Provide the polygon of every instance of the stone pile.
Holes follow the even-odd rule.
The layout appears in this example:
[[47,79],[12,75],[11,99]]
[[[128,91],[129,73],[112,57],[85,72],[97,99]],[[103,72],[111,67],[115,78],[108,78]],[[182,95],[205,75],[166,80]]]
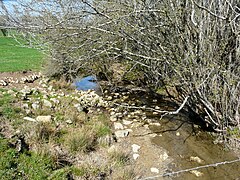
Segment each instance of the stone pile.
[[38,73],[39,74],[35,73],[21,78],[5,77],[4,78],[0,80],[0,86],[7,86],[11,84],[21,84],[32,83],[41,77],[41,75],[42,74]]

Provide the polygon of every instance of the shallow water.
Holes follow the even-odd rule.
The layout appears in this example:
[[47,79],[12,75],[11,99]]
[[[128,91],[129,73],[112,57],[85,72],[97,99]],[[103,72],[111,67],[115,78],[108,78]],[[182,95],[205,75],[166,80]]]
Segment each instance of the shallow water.
[[[234,160],[239,158],[231,151],[226,150],[222,145],[217,145],[213,143],[214,139],[208,132],[205,132],[195,126],[188,121],[187,117],[182,116],[178,117],[174,116],[176,117],[162,119],[160,122],[162,126],[154,126],[150,127],[150,129],[160,135],[153,138],[152,141],[155,144],[162,147],[168,151],[168,155],[172,157],[174,160],[173,164],[169,167],[172,171],[176,171],[205,165],[209,164],[213,164],[218,162],[229,161]],[[210,167],[197,170],[204,174],[200,177],[197,177],[189,172],[182,173],[172,179],[185,180],[192,180],[196,179],[207,180],[230,180],[240,178],[240,162],[237,163],[222,165],[215,167]],[[203,161],[200,163],[195,161],[191,161],[191,157],[198,157]]]
[[[199,122],[199,120],[189,116],[186,112],[182,112],[177,115],[167,116],[160,120],[160,115],[154,115],[150,112],[146,112],[149,119],[154,119],[162,125],[158,126],[150,126],[151,131],[158,135],[152,139],[152,143],[167,150],[170,157],[174,159],[173,163],[169,167],[170,172],[175,172],[181,170],[202,166],[210,164],[214,164],[219,162],[230,161],[238,159],[237,155],[232,151],[227,150],[223,145],[215,144],[213,143],[216,138],[211,135],[211,133],[206,131],[207,128],[204,122]],[[230,164],[220,165],[216,167],[212,167],[204,168],[197,170],[202,173],[202,176],[198,177],[190,172],[185,172],[171,177],[172,179],[183,180],[193,180],[197,179],[206,180],[240,180],[240,161]],[[145,105],[153,107],[158,106],[166,110],[173,111],[177,109],[174,103],[168,102],[163,99],[165,98],[154,97],[144,94],[139,95],[135,94],[132,98],[136,102],[138,102],[138,105]],[[192,160],[192,158],[197,157],[203,161],[201,163]],[[201,127],[205,127],[204,131]]]

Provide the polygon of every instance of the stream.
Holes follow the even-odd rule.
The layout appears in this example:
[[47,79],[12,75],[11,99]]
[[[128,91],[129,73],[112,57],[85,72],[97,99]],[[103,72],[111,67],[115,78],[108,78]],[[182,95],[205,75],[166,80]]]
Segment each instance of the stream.
[[[214,143],[215,137],[213,137],[207,128],[202,129],[203,125],[199,120],[189,116],[186,112],[181,112],[177,115],[166,116],[161,119],[160,116],[148,111],[146,113],[148,118],[153,119],[161,124],[158,126],[149,126],[150,130],[158,135],[152,138],[152,143],[167,150],[168,154],[174,161],[169,166],[169,173],[191,168],[222,162],[235,160],[238,159],[237,155],[232,151],[226,149],[223,145]],[[240,161],[234,163],[204,168],[198,169],[198,175],[190,171],[171,176],[172,179],[181,180],[192,180],[196,179],[207,180],[240,180]],[[129,104],[133,103],[137,106],[145,106],[154,108],[157,106],[165,109],[166,110],[172,110],[176,109],[174,103],[166,101],[161,96],[157,97],[145,92],[134,92],[130,96],[130,98],[124,102]],[[77,89],[81,90],[96,89],[98,85],[94,76],[89,76],[75,82]]]

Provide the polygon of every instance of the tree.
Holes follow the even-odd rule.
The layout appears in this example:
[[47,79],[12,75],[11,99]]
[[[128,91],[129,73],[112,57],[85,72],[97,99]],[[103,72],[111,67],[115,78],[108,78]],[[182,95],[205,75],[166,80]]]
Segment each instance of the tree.
[[178,103],[180,108],[187,107],[192,112],[199,114],[202,119],[218,131],[225,132],[232,127],[239,127],[240,121],[240,69],[239,24],[240,11],[239,2],[235,0],[204,1],[200,0],[164,0],[160,1],[150,0],[136,0],[132,1],[122,0],[100,1],[87,1],[65,0],[41,1],[33,0],[29,2],[20,3],[25,12],[25,16],[35,20],[28,22],[19,18],[14,19],[15,25],[23,34],[27,34],[50,56],[50,62],[56,69],[52,75],[62,75],[68,79],[72,79],[81,71],[106,71],[111,64],[117,62],[127,67],[126,75],[134,71],[139,72],[147,85],[155,91],[162,86],[174,88],[178,91],[179,96],[172,97],[174,101]]

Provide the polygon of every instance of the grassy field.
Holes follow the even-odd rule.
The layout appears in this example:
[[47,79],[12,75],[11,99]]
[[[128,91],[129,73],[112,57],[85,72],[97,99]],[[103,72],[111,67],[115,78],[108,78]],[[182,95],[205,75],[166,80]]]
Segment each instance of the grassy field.
[[0,72],[13,72],[27,70],[34,70],[32,71],[40,70],[42,63],[43,56],[41,53],[34,49],[22,47],[12,38],[10,37],[4,37],[0,35]]

